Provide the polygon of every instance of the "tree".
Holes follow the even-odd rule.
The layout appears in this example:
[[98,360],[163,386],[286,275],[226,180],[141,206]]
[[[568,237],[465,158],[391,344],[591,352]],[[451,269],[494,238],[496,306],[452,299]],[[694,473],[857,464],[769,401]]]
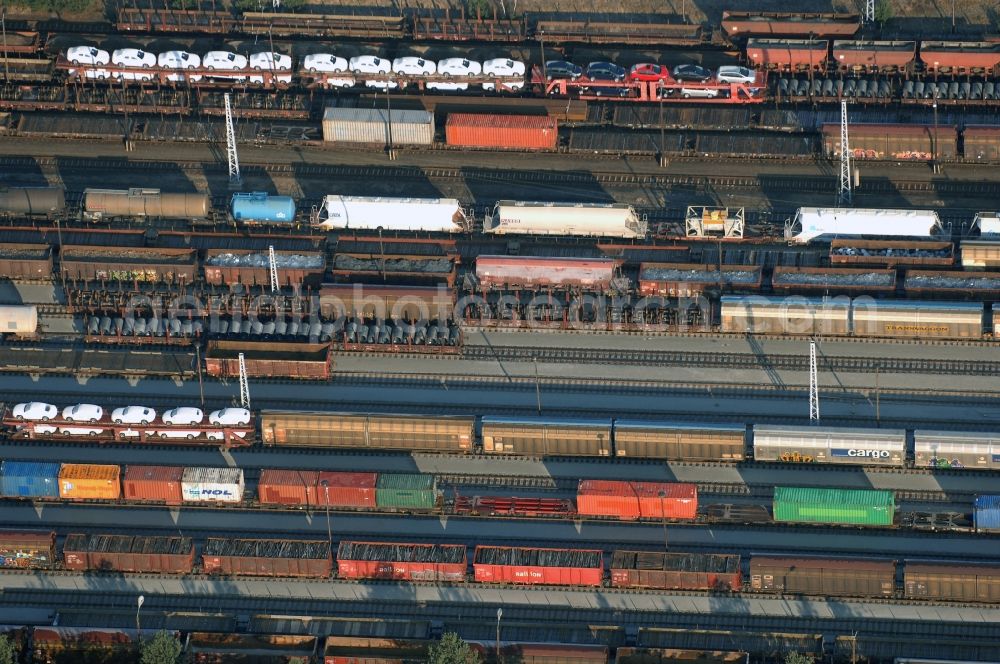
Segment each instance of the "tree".
[[878,0],[875,7],[874,19],[884,28],[886,22],[893,18],[894,15],[890,0]]
[[141,650],[141,664],[176,664],[180,657],[182,646],[174,636],[164,631],[159,631],[150,639],[143,642]]
[[14,664],[17,660],[17,649],[15,644],[8,636],[4,635],[0,637],[0,664]]
[[814,664],[814,657],[796,652],[789,652],[785,654],[784,660],[784,664]]
[[480,664],[482,660],[479,654],[471,648],[469,644],[460,638],[456,633],[448,632],[443,635],[439,643],[431,645],[428,651],[428,664]]

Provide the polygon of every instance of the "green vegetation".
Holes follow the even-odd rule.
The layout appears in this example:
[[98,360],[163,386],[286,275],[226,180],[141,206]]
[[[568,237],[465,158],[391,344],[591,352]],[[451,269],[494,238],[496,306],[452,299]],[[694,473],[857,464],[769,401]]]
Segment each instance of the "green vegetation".
[[166,631],[160,631],[155,634],[153,638],[143,642],[141,650],[141,664],[177,664],[181,654],[182,647],[179,641]]
[[893,10],[889,0],[879,0],[876,4],[874,17],[880,26],[884,27],[885,23],[894,17]]
[[4,635],[5,636],[0,636],[0,664],[14,664],[17,660],[17,652],[15,644],[10,639],[10,638]]
[[444,633],[439,643],[431,645],[428,651],[428,664],[480,664],[482,658],[470,646],[454,632]]
[[803,654],[796,652],[789,652],[785,654],[784,660],[784,664],[814,664],[814,659],[812,656]]
[[473,18],[480,17],[485,19],[493,17],[493,6],[491,0],[464,0],[465,9],[468,17]]

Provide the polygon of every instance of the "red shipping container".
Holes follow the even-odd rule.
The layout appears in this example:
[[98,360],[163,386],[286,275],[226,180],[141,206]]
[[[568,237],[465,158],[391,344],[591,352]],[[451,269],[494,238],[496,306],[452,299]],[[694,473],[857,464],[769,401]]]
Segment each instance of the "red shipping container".
[[557,121],[554,117],[544,116],[451,113],[446,120],[446,140],[448,145],[471,147],[510,149],[553,150],[557,148],[558,134]]
[[581,480],[578,486],[577,507],[579,514],[590,516],[610,516],[625,520],[633,520],[644,518],[695,519],[697,510],[697,489],[695,484],[612,481],[606,480]]
[[320,473],[315,471],[264,469],[262,473],[258,485],[258,497],[261,504],[280,505],[299,505],[314,506],[318,505],[317,496],[317,487]]
[[332,507],[374,507],[376,503],[376,490],[375,490],[378,473],[340,472],[324,471],[319,473],[317,485],[317,504],[324,507],[328,504]]
[[473,568],[475,581],[483,583],[508,583],[540,585],[601,586],[603,581],[603,552],[595,550],[549,549],[509,547],[478,546],[475,551]]
[[465,545],[402,544],[341,541],[337,555],[338,573],[341,578],[417,581],[440,581],[461,582],[465,580],[467,569],[467,551]]
[[179,505],[183,503],[182,489],[181,485],[184,468],[173,466],[151,466],[129,465],[126,469],[123,483],[125,500],[163,503],[170,505]]

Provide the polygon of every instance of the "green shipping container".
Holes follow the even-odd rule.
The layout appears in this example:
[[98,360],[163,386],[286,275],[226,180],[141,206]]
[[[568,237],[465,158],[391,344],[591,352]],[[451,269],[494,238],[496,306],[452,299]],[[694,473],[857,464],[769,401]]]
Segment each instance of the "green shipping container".
[[774,520],[778,522],[794,522],[852,524],[883,526],[892,525],[895,511],[894,495],[891,491],[838,489],[799,487],[775,487],[773,503]]
[[376,486],[376,503],[379,508],[410,509],[434,509],[437,499],[436,476],[423,474],[403,474],[381,473],[378,478]]

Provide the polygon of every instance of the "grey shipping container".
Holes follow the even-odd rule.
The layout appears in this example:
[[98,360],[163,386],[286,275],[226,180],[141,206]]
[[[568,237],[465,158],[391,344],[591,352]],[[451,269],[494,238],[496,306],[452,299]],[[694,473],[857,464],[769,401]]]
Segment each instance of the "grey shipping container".
[[338,108],[329,107],[325,109],[322,124],[324,142],[382,145],[390,144],[390,134],[392,145],[430,145],[433,141],[435,129],[433,113],[415,110],[401,110]]

